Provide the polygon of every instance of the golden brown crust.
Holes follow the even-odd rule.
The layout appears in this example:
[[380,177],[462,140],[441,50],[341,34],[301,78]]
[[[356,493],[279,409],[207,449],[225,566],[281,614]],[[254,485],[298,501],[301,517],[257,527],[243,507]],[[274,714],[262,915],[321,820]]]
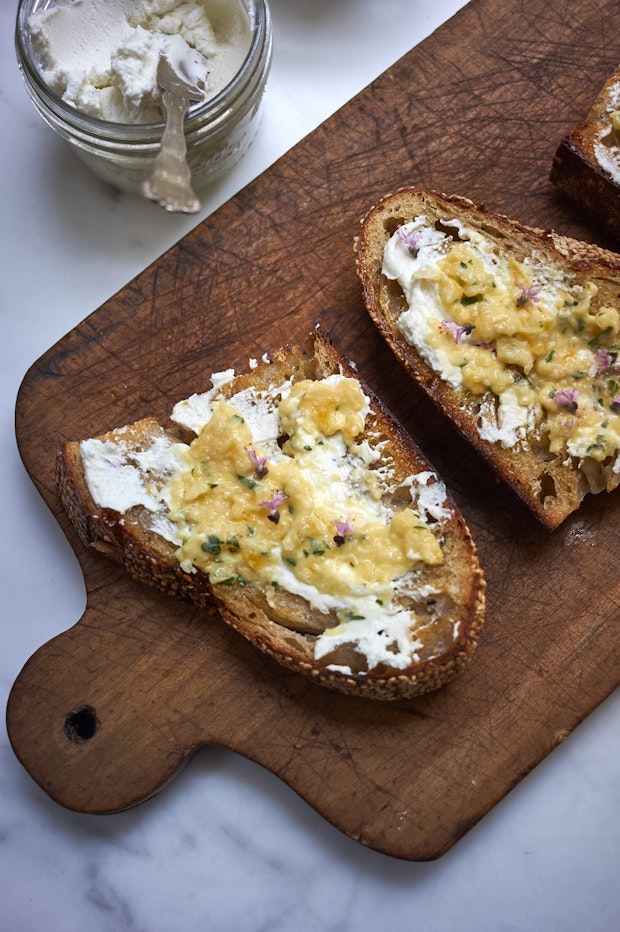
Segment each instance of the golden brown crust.
[[578,124],[562,139],[554,156],[550,172],[550,180],[560,190],[597,220],[605,225],[616,238],[620,239],[620,187],[609,172],[601,164],[595,147],[600,143],[607,148],[620,145],[620,135],[611,125],[610,112],[619,108],[613,101],[614,95],[617,100],[620,83],[620,66],[606,82],[585,121]]
[[[449,592],[454,608],[456,635],[451,627],[449,643],[439,654],[413,663],[409,669],[348,673],[326,668],[330,660],[318,661],[313,657],[316,634],[326,626],[300,597],[279,591],[274,608],[269,605],[264,593],[256,585],[212,587],[204,572],[186,573],[179,566],[173,545],[149,530],[140,507],[125,514],[97,507],[87,488],[78,442],[65,443],[58,456],[57,483],[63,504],[83,543],[100,551],[123,566],[136,579],[213,611],[217,610],[224,620],[255,646],[285,666],[325,686],[348,694],[380,699],[409,698],[445,684],[463,668],[473,652],[484,617],[485,585],[474,545],[465,522],[450,499],[451,515],[442,529],[446,540],[444,565],[425,570],[429,578]],[[337,372],[360,378],[324,335],[315,331],[304,346],[281,350],[272,357],[271,363],[237,377],[224,391],[229,394],[251,385],[279,384],[282,377],[317,378]],[[365,384],[361,384],[371,403],[374,431],[389,439],[391,455],[397,472],[403,477],[431,468],[425,458]],[[163,429],[154,420],[148,418],[120,430],[124,439],[144,448],[153,434]],[[447,637],[430,615],[427,621],[430,638]],[[98,439],[118,440],[120,432],[113,431]]]
[[384,246],[400,225],[420,214],[428,215],[431,221],[455,218],[486,233],[517,259],[534,249],[554,266],[560,265],[581,281],[594,280],[602,297],[609,296],[610,303],[616,303],[620,281],[620,255],[546,231],[525,226],[460,196],[413,188],[404,188],[383,198],[362,220],[360,233],[356,240],[356,264],[366,306],[375,325],[411,377],[417,382],[458,429],[548,529],[552,530],[580,505],[586,493],[616,488],[620,478],[608,467],[599,468],[593,463],[578,467],[576,462],[566,462],[564,457],[551,455],[544,444],[531,442],[528,449],[506,449],[482,439],[477,426],[479,398],[463,389],[450,387],[425,361],[396,327],[397,318],[407,307],[400,285],[387,279],[382,272]]

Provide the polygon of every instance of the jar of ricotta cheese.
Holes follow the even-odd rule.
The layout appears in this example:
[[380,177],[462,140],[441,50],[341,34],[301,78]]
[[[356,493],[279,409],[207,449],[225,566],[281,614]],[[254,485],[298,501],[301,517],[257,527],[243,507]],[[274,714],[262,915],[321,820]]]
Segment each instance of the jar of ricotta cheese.
[[19,0],[16,27],[16,49],[18,62],[28,93],[42,117],[101,179],[122,190],[139,193],[145,180],[151,175],[164,130],[164,111],[155,75],[162,44],[172,41],[206,65],[204,100],[190,106],[184,125],[192,187],[200,188],[236,163],[246,151],[258,128],[262,99],[270,67],[272,50],[271,19],[267,0],[111,0],[99,0]]

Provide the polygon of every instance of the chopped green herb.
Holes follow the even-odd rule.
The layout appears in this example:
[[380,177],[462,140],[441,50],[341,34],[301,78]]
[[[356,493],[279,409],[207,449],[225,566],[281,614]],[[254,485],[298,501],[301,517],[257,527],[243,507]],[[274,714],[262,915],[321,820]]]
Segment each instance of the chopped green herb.
[[236,584],[240,586],[246,586],[246,581],[244,577],[240,575],[235,575],[219,581],[221,585],[228,585],[228,586]]
[[256,487],[257,483],[255,480],[250,477],[241,476],[237,476],[240,483],[249,489],[252,489]]
[[206,540],[202,542],[201,549],[205,552],[214,555],[218,555],[221,551],[221,541],[217,536],[213,535],[209,535]]
[[460,300],[461,305],[465,307],[469,306],[482,300],[482,295],[479,294],[471,296],[463,295]]

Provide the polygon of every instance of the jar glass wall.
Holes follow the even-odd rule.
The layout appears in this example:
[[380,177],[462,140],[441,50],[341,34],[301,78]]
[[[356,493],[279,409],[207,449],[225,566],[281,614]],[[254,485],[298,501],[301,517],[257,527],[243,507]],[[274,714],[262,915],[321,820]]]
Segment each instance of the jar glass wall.
[[[164,127],[163,122],[141,124],[113,123],[83,113],[64,101],[46,83],[33,44],[29,21],[30,14],[54,6],[53,0],[20,0],[17,13],[15,43],[18,62],[30,98],[45,122],[70,144],[78,155],[100,178],[122,190],[139,193],[143,182],[150,176],[159,150]],[[187,159],[192,175],[192,187],[200,188],[233,166],[244,154],[255,135],[260,121],[261,103],[271,63],[272,47],[271,17],[266,0],[241,0],[249,18],[251,33],[251,44],[242,66],[230,82],[217,95],[189,111],[185,121]]]

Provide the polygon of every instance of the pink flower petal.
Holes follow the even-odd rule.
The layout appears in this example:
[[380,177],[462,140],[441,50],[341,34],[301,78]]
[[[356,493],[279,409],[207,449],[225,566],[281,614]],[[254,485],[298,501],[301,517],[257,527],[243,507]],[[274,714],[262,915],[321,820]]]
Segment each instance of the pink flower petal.
[[266,466],[269,457],[265,456],[259,455],[251,448],[245,448],[251,461],[255,468],[256,475],[260,478],[262,478],[267,474],[268,470]]
[[287,497],[283,492],[279,491],[274,493],[270,499],[259,503],[259,507],[264,507],[272,514],[276,512],[281,506],[283,504]]
[[452,334],[456,343],[460,344],[464,336],[468,336],[473,332],[474,326],[471,324],[466,324],[462,325],[452,321],[444,321],[440,323],[441,328]]
[[602,348],[596,349],[595,357],[595,361],[597,369],[597,373],[601,373],[607,370],[612,365],[615,360],[615,355]]
[[353,524],[351,520],[347,518],[343,521],[338,521],[338,520],[334,522],[338,536],[345,537],[353,532],[354,528]]
[[414,258],[417,257],[421,244],[422,232],[421,230],[416,230],[411,232],[407,232],[401,227],[396,231],[399,238],[407,248],[409,252]]
[[577,406],[577,399],[580,393],[577,389],[567,389],[559,391],[553,393],[553,400],[562,407],[565,407],[572,410],[576,410]]
[[543,287],[542,284],[534,284],[527,288],[522,285],[519,286],[522,292],[517,301],[517,306],[520,307],[524,306],[529,300],[536,302],[538,301],[538,296]]

